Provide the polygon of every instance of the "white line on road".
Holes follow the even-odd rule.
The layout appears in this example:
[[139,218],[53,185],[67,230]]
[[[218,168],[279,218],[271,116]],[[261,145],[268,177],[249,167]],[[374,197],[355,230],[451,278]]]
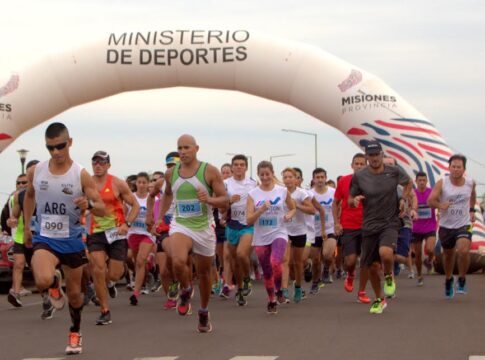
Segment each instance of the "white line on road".
[[63,360],[66,358],[28,358],[26,359],[22,359],[25,360]]
[[179,357],[177,356],[166,356],[164,357],[150,357],[136,358],[133,360],[175,360]]
[[230,359],[231,360],[274,360],[278,358],[278,356],[236,356]]
[[471,355],[470,357],[469,355],[469,360],[485,360],[485,356],[475,355]]

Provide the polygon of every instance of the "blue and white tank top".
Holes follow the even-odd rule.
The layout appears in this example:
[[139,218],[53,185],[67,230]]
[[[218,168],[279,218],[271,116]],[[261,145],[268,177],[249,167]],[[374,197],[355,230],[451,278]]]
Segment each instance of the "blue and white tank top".
[[54,250],[60,253],[69,253],[81,251],[85,249],[82,239],[83,228],[80,222],[81,211],[74,202],[75,199],[84,195],[81,182],[81,176],[82,166],[74,162],[66,173],[59,175],[52,174],[49,169],[49,161],[38,163],[34,171],[33,186],[35,190],[36,212],[36,216],[37,220],[33,242],[41,242],[46,243]]
[[[332,208],[333,200],[334,202],[335,189],[327,186],[327,191],[322,194],[319,193],[314,189],[311,190],[315,198],[324,209],[325,213],[325,231],[327,235],[333,233],[334,233],[334,222]],[[320,213],[318,211],[315,215],[315,224],[316,236],[322,236],[321,227],[320,217]]]

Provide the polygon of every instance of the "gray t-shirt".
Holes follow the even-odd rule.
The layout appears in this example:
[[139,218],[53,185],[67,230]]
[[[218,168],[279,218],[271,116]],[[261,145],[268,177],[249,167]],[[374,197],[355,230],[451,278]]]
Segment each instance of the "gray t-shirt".
[[397,190],[398,185],[405,185],[410,181],[410,177],[399,167],[385,165],[383,172],[376,174],[372,173],[368,167],[364,168],[356,173],[352,178],[350,189],[350,194],[354,197],[358,195],[364,195],[363,206],[364,211],[363,216],[363,225],[362,229],[364,233],[374,233],[390,227],[398,230],[401,225],[399,218],[399,204]]

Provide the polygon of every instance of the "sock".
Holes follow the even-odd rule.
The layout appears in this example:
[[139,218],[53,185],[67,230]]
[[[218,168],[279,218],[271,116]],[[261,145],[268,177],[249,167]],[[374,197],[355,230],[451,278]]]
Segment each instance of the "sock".
[[73,308],[70,303],[69,306],[69,310],[71,318],[72,324],[71,328],[70,326],[70,331],[73,332],[79,332],[80,330],[81,318],[81,314],[83,307],[84,306],[82,306],[78,308]]
[[139,297],[140,293],[138,290],[134,290],[133,293],[133,294],[137,299]]
[[207,308],[202,308],[202,306],[199,310],[199,312],[208,312],[208,308],[206,307]]

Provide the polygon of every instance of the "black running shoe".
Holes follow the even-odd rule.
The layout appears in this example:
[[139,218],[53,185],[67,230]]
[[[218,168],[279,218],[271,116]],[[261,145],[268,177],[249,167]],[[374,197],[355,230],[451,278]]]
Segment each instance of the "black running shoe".
[[272,315],[277,314],[277,302],[275,301],[271,302],[268,302],[267,307],[267,313]]
[[10,288],[7,299],[9,303],[15,307],[22,307],[22,303],[20,299],[20,294],[14,292],[12,288],[11,290]]
[[248,303],[247,302],[244,297],[242,288],[239,290],[238,290],[235,297],[236,297],[236,301],[239,306],[244,306]]
[[207,333],[212,331],[212,326],[210,320],[209,311],[199,310],[198,314],[199,316],[199,320],[198,327],[197,329],[199,333]]
[[136,306],[138,305],[138,301],[137,297],[133,294],[129,299],[130,299],[130,303],[132,306]]
[[106,311],[108,312],[102,312],[99,317],[96,321],[96,325],[107,325],[112,323],[110,311]]
[[114,299],[115,298],[117,297],[117,290],[115,285],[113,282],[112,286],[107,286],[109,294],[110,297]]

